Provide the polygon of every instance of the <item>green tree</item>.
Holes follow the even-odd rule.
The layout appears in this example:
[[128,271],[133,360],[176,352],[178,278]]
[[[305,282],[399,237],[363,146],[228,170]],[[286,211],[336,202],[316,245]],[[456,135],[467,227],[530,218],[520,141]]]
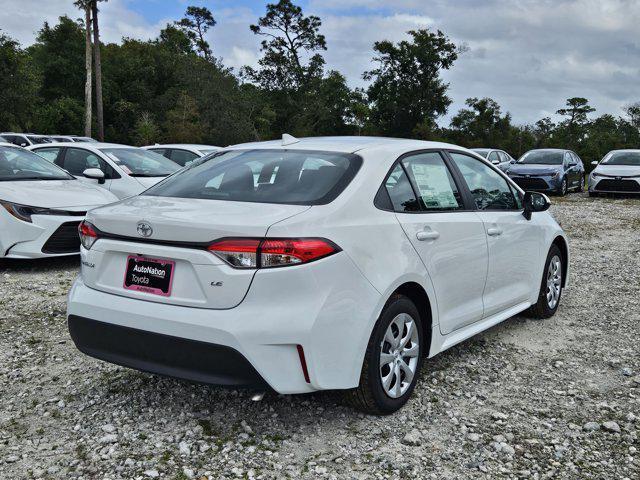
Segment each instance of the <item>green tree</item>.
[[300,7],[295,5],[289,0],[281,0],[276,4],[268,4],[265,16],[260,18],[257,25],[250,25],[251,32],[265,38],[261,43],[262,58],[258,62],[260,67],[257,71],[247,66],[244,71],[246,76],[267,90],[289,91],[303,88],[311,78],[318,78],[322,76],[324,61],[323,57],[317,52],[327,50],[325,38],[319,31],[322,22],[317,16],[304,16]]
[[209,44],[205,39],[205,35],[208,30],[217,24],[210,10],[205,7],[188,6],[186,12],[185,17],[175,23],[185,34],[191,43],[193,49],[199,52],[205,60],[212,61],[213,55]]
[[178,96],[174,108],[167,112],[165,123],[165,129],[167,141],[178,143],[198,143],[202,141],[204,130],[196,104],[193,98],[188,95],[186,91],[181,91]]
[[460,110],[452,119],[450,125],[457,138],[458,143],[465,144],[471,147],[492,147],[504,142],[510,136],[512,127],[511,122],[511,117],[509,113],[502,115],[500,107],[495,100],[488,98],[468,98],[465,103],[469,108]]
[[389,41],[381,41],[374,44],[376,55],[373,60],[378,66],[374,69],[364,73],[363,79],[373,81],[368,90],[368,95],[371,106],[371,121],[377,131],[391,136],[412,137],[419,126],[423,131],[426,126],[433,125],[437,117],[446,113],[451,101],[447,95],[448,85],[440,77],[440,70],[450,68],[458,57],[459,49],[440,31],[432,32],[427,29],[408,31],[411,38],[395,44]]
[[20,47],[16,41],[0,32],[0,131],[13,130],[23,131],[30,130],[40,102],[39,93],[40,78],[29,57]]
[[140,116],[135,125],[135,140],[138,145],[148,145],[156,142],[159,138],[160,131],[152,116],[149,112],[143,112]]
[[562,116],[568,117],[567,124],[568,128],[572,128],[575,124],[579,126],[586,123],[588,119],[587,115],[596,110],[588,104],[588,100],[586,98],[578,97],[574,97],[567,99],[565,108],[559,109],[556,113]]
[[83,25],[71,20],[68,16],[59,17],[59,23],[52,27],[46,22],[36,37],[36,43],[27,49],[42,78],[40,93],[42,100],[46,102],[63,97],[73,98],[82,101],[85,84],[85,33]]

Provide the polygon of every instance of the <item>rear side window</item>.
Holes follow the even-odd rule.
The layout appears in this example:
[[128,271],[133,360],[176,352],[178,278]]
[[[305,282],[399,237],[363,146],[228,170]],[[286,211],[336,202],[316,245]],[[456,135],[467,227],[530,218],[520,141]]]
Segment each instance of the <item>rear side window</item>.
[[59,147],[52,147],[50,148],[42,148],[34,150],[34,152],[52,163],[55,163],[59,155],[61,148]]
[[359,156],[353,154],[321,151],[287,150],[267,149],[269,150],[232,150],[223,152],[192,163],[165,181],[147,190],[143,195],[266,203],[312,205],[326,204],[335,199],[351,181],[361,166],[362,160]]
[[413,155],[405,158],[401,161],[416,188],[422,204],[422,208],[427,211],[455,210],[461,208],[463,202],[459,191],[442,157],[436,152],[429,152]]
[[404,170],[398,163],[385,182],[385,186],[394,211],[399,212],[413,212],[420,211],[420,206],[410,182]]
[[200,156],[190,151],[179,149],[172,149],[169,158],[181,166],[184,166],[190,163]]

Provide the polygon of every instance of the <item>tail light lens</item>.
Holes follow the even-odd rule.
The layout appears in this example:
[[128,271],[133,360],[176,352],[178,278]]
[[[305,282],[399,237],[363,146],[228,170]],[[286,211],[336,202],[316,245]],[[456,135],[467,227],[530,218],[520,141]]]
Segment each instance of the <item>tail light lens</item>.
[[98,234],[96,228],[90,223],[86,221],[82,221],[78,227],[79,235],[81,243],[85,249],[89,250],[93,245],[98,238]]
[[285,238],[263,239],[222,239],[209,246],[208,250],[215,254],[232,266],[238,268],[269,268],[296,265],[311,262],[339,252],[340,248],[331,241],[320,238]]
[[257,268],[258,264],[258,249],[261,241],[257,239],[225,239],[216,242],[208,247],[208,250],[212,252],[232,266],[238,268]]

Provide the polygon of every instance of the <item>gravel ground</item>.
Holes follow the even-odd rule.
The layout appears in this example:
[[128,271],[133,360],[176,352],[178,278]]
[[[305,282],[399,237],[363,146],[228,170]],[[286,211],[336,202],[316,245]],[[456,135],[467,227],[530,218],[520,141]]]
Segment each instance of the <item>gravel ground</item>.
[[368,417],[341,405],[337,395],[329,393],[300,396],[267,395],[262,402],[250,402],[249,393],[212,388],[140,373],[87,358],[75,349],[65,326],[65,296],[78,269],[78,259],[0,263],[0,477],[4,479],[35,478],[133,479],[270,478],[527,478],[640,479],[640,354],[640,199],[591,199],[582,194],[554,200],[553,212],[571,238],[573,258],[570,289],[565,292],[558,315],[544,322],[514,318],[426,362],[412,400],[397,414],[384,418]]

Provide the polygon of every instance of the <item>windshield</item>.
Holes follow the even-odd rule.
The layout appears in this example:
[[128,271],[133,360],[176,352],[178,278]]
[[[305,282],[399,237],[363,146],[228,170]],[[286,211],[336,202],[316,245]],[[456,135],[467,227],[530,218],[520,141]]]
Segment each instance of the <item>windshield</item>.
[[478,154],[485,158],[486,158],[490,150],[484,149],[473,149],[471,150]]
[[563,165],[564,151],[554,151],[534,150],[526,153],[519,159],[517,163],[522,164],[534,164],[557,165]]
[[44,136],[27,135],[26,137],[31,141],[36,144],[48,143],[52,143],[52,139],[48,137]]
[[163,156],[156,153],[139,148],[132,147],[130,148],[104,148],[100,150],[124,170],[129,176],[146,177],[154,177],[167,176],[180,169],[179,165]]
[[96,142],[93,138],[89,137],[72,137],[72,141],[79,142]]
[[352,154],[317,151],[273,150],[233,150],[220,153],[192,162],[180,172],[146,191],[143,195],[266,203],[316,205],[329,203],[339,195],[354,177],[362,162],[360,157]]
[[640,166],[640,151],[630,151],[624,152],[611,152],[602,160],[601,164],[610,165],[619,165],[636,166]]
[[16,147],[0,146],[0,181],[35,180],[70,180],[74,178],[60,168],[41,157],[29,151]]

